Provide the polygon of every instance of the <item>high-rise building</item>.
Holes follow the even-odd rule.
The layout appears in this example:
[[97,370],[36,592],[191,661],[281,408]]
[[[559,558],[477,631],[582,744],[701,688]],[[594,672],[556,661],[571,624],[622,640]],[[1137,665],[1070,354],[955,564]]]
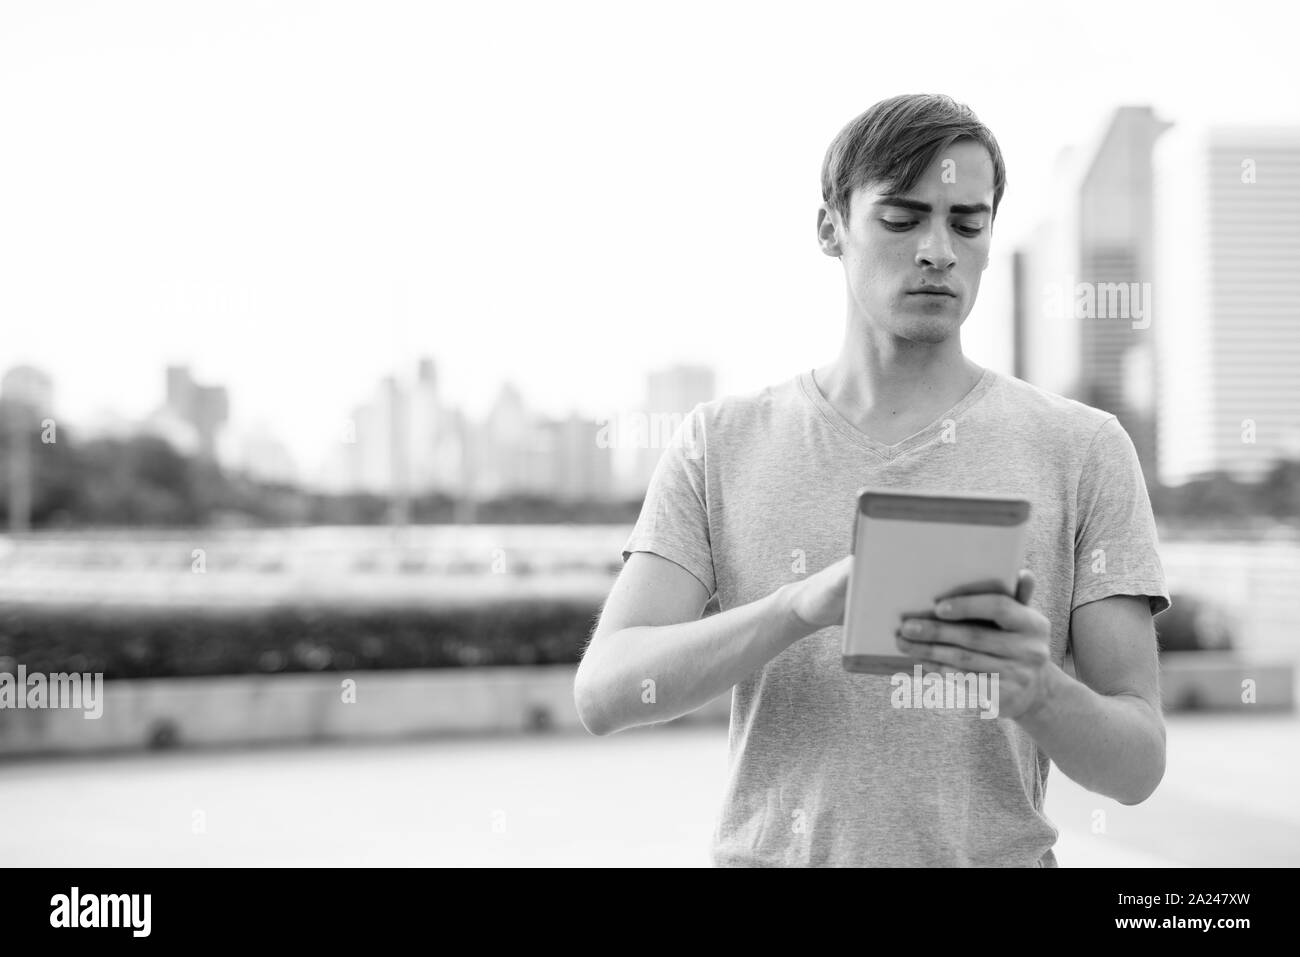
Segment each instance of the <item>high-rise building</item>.
[[603,447],[595,440],[601,423],[572,413],[565,419],[549,423],[555,437],[554,442],[557,468],[554,493],[557,498],[567,501],[606,501],[614,496],[613,465],[613,449],[607,446]]
[[442,412],[435,365],[432,359],[424,358],[419,361],[416,378],[410,390],[408,430],[410,481],[413,494],[422,494],[435,490],[439,484],[437,453],[442,425]]
[[414,494],[437,492],[458,496],[464,495],[469,487],[468,465],[467,461],[469,432],[464,415],[459,410],[448,405],[440,395],[436,364],[432,358],[419,359],[415,381],[410,389],[408,432],[411,488]]
[[1043,215],[1024,244],[1015,251],[1013,263],[1013,313],[1016,375],[1049,391],[1072,397],[1078,389],[1081,368],[1078,323],[1071,311],[1063,307],[1066,284],[1072,283],[1079,264],[1078,211],[1078,189],[1085,150],[1073,146],[1060,151],[1050,177],[1054,187],[1044,200]]
[[402,397],[395,375],[385,376],[377,385],[371,398],[354,409],[351,423],[353,427],[349,436],[353,464],[351,475],[353,488],[379,494],[393,494],[400,488],[402,479],[399,474],[400,456],[396,450],[394,439],[398,431],[397,424],[401,418],[399,407]]
[[166,390],[164,406],[147,424],[148,428],[163,435],[187,453],[193,453],[210,461],[217,461],[218,433],[227,420],[229,413],[229,401],[225,387],[200,385],[194,380],[187,366],[172,365],[166,369]]
[[1057,168],[1056,195],[1038,229],[1017,257],[1016,282],[1016,367],[1027,381],[1115,414],[1132,439],[1149,481],[1153,481],[1158,468],[1154,384],[1158,380],[1153,324],[1160,297],[1154,280],[1155,266],[1152,157],[1156,142],[1171,125],[1157,118],[1149,106],[1117,108],[1092,143],[1065,156]]
[[[512,495],[531,495],[569,501],[606,501],[614,498],[614,448],[598,441],[601,424],[573,413],[562,419],[549,419],[530,409],[519,389],[511,382],[503,383],[483,421],[471,424],[461,409],[445,404],[438,391],[436,366],[431,359],[419,361],[414,382],[405,388],[396,376],[387,376],[370,400],[356,407],[338,449],[327,461],[330,487],[336,490],[362,490],[393,496],[397,508],[405,497],[439,491],[455,498],[457,521],[471,521],[480,502]],[[653,393],[662,404],[683,401],[677,395],[683,388],[692,403],[712,394],[711,373],[705,389],[691,381],[690,371],[676,379],[660,380]]]
[[34,483],[33,443],[45,420],[53,416],[53,385],[49,376],[32,366],[22,365],[9,369],[0,380],[0,449],[6,461],[7,507],[8,525],[11,532],[21,532],[30,529]]
[[1300,268],[1300,127],[1178,126],[1156,149],[1157,329],[1162,368],[1157,391],[1161,479],[1174,485],[1220,469],[1246,481],[1261,477],[1279,457],[1300,457]]
[[549,486],[546,473],[547,465],[553,455],[550,445],[553,438],[540,428],[518,389],[511,382],[503,383],[483,425],[478,441],[474,442],[473,477],[473,492],[481,500],[512,494],[540,493]]
[[698,404],[716,398],[716,380],[714,370],[708,366],[696,364],[680,364],[648,374],[644,413],[644,428],[620,430],[626,435],[636,435],[645,440],[633,458],[634,465],[625,492],[634,495],[644,495],[659,459],[663,453],[673,425],[679,422]]
[[407,385],[394,373],[383,378],[369,399],[356,407],[343,425],[341,440],[328,459],[329,486],[337,490],[353,490],[393,496],[394,506],[400,513],[408,509],[407,498],[440,492],[463,498],[471,488],[476,467],[475,454],[490,458],[485,450],[472,446],[469,426],[461,410],[445,404],[439,392],[436,365],[432,359],[424,358],[417,363],[415,380]]
[[471,440],[472,436],[470,424],[462,410],[454,407],[442,407],[439,411],[436,429],[433,455],[434,467],[434,488],[438,491],[451,495],[459,502],[467,502],[473,494],[473,484]]
[[535,415],[527,407],[519,391],[509,382],[502,387],[474,445],[472,491],[479,500],[514,494],[529,494],[567,501],[608,500],[613,496],[613,449],[597,444],[598,422],[572,414],[559,420]]
[[1156,422],[1153,406],[1143,384],[1156,381],[1153,316],[1155,260],[1153,199],[1154,187],[1152,156],[1156,141],[1171,125],[1155,117],[1150,107],[1124,107],[1117,110],[1081,184],[1079,214],[1080,259],[1079,280],[1093,289],[1095,317],[1080,319],[1081,377],[1078,398],[1087,404],[1115,413],[1131,437],[1149,481],[1154,482],[1157,472]]

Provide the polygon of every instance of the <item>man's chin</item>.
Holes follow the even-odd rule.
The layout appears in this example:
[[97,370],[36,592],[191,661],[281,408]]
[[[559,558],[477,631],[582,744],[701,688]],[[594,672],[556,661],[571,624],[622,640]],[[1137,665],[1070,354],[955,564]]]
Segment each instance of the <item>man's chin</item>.
[[961,324],[961,318],[955,314],[943,315],[918,316],[913,314],[896,315],[891,327],[894,334],[901,338],[920,343],[936,344],[946,341],[958,332]]

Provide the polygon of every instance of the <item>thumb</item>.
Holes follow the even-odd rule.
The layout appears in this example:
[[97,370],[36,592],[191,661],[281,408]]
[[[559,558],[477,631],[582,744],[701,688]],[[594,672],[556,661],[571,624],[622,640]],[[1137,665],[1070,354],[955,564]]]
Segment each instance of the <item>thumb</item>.
[[1033,592],[1035,588],[1036,582],[1032,572],[1027,569],[1022,569],[1021,571],[1016,594],[1016,601],[1024,605],[1028,605]]

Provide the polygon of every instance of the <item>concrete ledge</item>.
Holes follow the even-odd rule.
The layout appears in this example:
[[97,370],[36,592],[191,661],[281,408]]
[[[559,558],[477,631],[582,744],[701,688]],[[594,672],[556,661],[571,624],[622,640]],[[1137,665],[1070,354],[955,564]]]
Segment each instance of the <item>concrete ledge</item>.
[[[1165,713],[1208,711],[1232,711],[1247,713],[1254,711],[1294,712],[1297,693],[1296,665],[1293,661],[1242,651],[1186,651],[1161,653],[1159,662],[1163,709]],[[1248,679],[1254,682],[1254,703],[1243,702],[1243,682]],[[1064,669],[1069,676],[1077,677],[1072,657],[1067,656]]]
[[[1228,710],[1246,712],[1258,710],[1291,711],[1295,709],[1295,666],[1291,662],[1273,659],[1265,659],[1232,651],[1206,652],[1166,652],[1161,655],[1160,669],[1163,706],[1166,712],[1210,710]],[[1242,701],[1246,680],[1253,681],[1254,702],[1250,703]]]
[[[104,685],[103,713],[99,719],[86,719],[80,710],[0,709],[0,756],[133,750],[179,746],[221,746],[318,741],[358,741],[493,732],[583,730],[572,699],[576,664],[526,667],[471,668],[107,681]],[[728,721],[731,700],[728,692],[678,722]],[[355,703],[343,702],[343,680],[355,680]]]
[[[576,664],[522,667],[435,669],[106,681],[102,717],[87,720],[79,710],[0,709],[0,756],[123,751],[171,747],[232,746],[283,743],[380,740],[445,735],[582,729],[572,700]],[[1167,652],[1161,656],[1161,681],[1166,713],[1194,710],[1271,711],[1295,710],[1295,665],[1289,662],[1260,660],[1235,652]],[[729,692],[677,721],[726,723],[730,716]],[[343,702],[343,681],[356,681],[355,703]],[[1255,703],[1241,701],[1244,680],[1254,680]]]

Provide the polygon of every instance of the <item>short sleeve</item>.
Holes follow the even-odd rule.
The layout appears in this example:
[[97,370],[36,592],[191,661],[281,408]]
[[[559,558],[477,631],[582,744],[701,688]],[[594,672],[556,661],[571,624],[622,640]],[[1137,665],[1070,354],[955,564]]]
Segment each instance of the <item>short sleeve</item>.
[[706,487],[706,437],[700,405],[696,405],[679,423],[653,471],[639,517],[622,551],[624,563],[634,551],[652,552],[680,565],[697,578],[712,596],[717,591],[710,539]]
[[1080,605],[1114,595],[1147,596],[1153,617],[1172,606],[1158,549],[1158,535],[1144,476],[1133,441],[1113,414],[1098,430],[1089,446],[1078,484],[1076,520],[1074,584],[1071,611]]

